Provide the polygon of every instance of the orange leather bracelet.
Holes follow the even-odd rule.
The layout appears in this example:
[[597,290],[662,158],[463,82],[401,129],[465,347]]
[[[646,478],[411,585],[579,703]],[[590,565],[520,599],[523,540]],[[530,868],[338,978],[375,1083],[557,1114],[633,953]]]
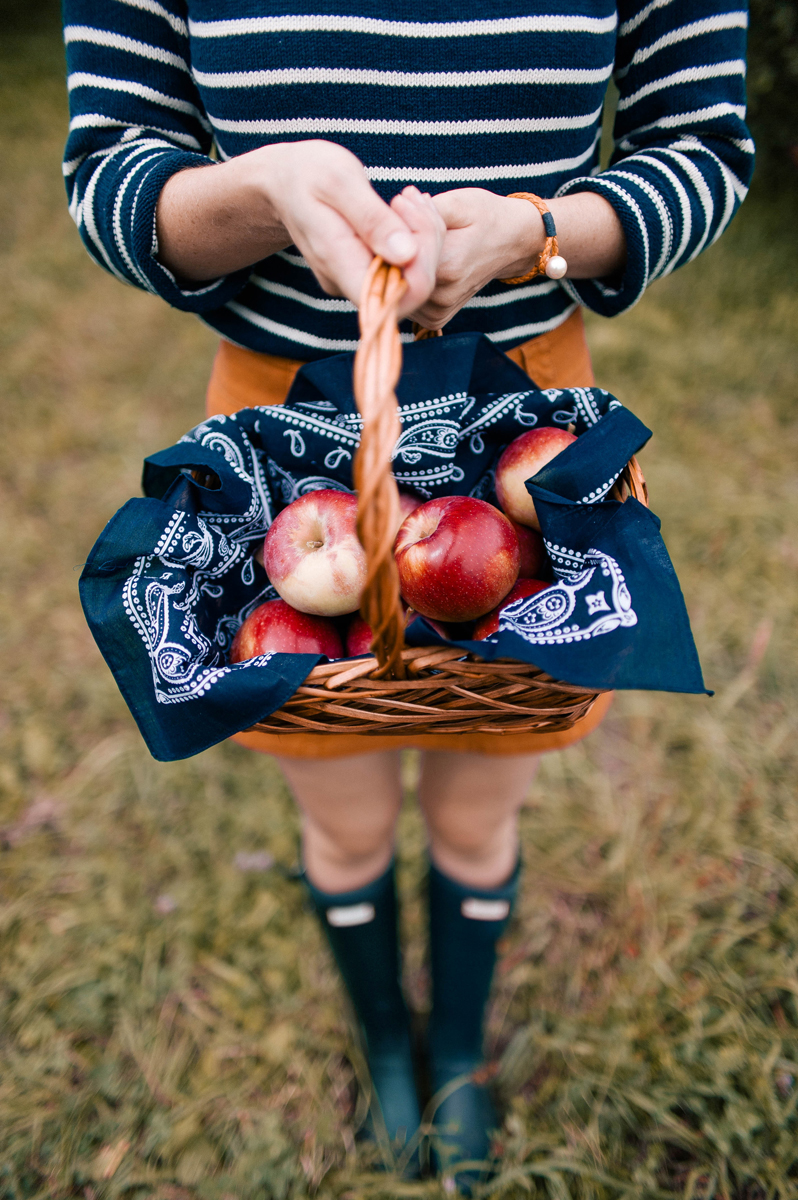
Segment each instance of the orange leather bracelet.
[[535,266],[523,276],[499,280],[508,285],[523,283],[543,274],[554,280],[562,278],[567,272],[567,262],[559,253],[554,219],[545,201],[536,195],[528,192],[512,193],[508,198],[524,199],[533,204],[542,216],[546,238],[543,249]]

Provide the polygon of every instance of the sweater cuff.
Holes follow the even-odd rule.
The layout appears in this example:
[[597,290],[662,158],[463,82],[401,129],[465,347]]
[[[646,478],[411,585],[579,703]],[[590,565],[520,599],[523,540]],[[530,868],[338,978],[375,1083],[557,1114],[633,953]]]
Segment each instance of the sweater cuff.
[[578,178],[563,185],[556,193],[557,197],[580,192],[594,192],[604,197],[613,206],[625,233],[627,252],[626,264],[621,274],[601,279],[563,279],[560,284],[578,302],[603,316],[610,317],[618,315],[633,307],[642,297],[649,282],[649,242],[644,209],[626,178],[622,183],[607,172],[599,176]]
[[198,282],[181,281],[157,259],[156,208],[161,191],[171,177],[183,169],[204,165],[213,170],[214,161],[202,155],[169,150],[156,157],[133,185],[127,189],[119,211],[119,218],[124,240],[129,244],[133,269],[147,289],[165,299],[171,306],[189,312],[200,313],[220,307],[236,296],[246,284],[252,268],[246,267],[211,280]]

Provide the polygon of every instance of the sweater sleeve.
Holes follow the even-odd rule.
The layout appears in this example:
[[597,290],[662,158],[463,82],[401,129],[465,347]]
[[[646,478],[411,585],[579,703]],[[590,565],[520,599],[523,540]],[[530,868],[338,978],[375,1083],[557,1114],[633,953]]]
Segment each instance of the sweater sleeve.
[[746,194],[753,168],[754,147],[745,124],[745,56],[747,21],[746,0],[619,0],[620,19],[614,77],[620,92],[614,132],[616,146],[608,169],[593,176],[571,180],[559,190],[558,196],[587,190],[601,194],[613,205],[627,236],[627,264],[620,278],[564,281],[565,289],[579,302],[607,317],[626,311],[639,300],[649,283],[691,260],[722,234]]
[[212,132],[190,72],[185,0],[63,0],[71,124],[63,165],[71,215],[92,258],[120,279],[159,295],[177,308],[199,312],[222,306],[241,290],[250,272],[246,269],[195,286],[182,284],[158,261],[154,214],[160,191],[171,176],[182,169],[202,165],[215,169],[211,158]]

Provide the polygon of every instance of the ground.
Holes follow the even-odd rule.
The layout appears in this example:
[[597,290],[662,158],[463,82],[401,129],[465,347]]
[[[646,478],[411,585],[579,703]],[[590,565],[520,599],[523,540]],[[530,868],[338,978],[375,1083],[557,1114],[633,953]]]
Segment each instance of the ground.
[[[65,125],[61,52],[50,15],[32,33],[11,24],[2,42],[3,170],[0,186],[0,385],[3,394],[0,786],[0,1196],[160,1197],[164,1200],[439,1195],[438,1183],[405,1185],[372,1173],[352,1137],[353,1076],[339,986],[295,879],[298,823],[274,763],[227,744],[170,766],[152,762],[85,626],[76,594],[80,567],[105,520],[138,489],[141,459],[197,423],[215,338],[195,320],[116,282],[88,260],[66,212],[58,166]],[[525,872],[522,902],[503,956],[490,1023],[490,1045],[507,1111],[504,1164],[491,1195],[564,1198],[798,1197],[798,835],[795,784],[798,765],[798,470],[795,381],[798,314],[795,202],[756,193],[725,238],[693,264],[654,287],[636,310],[615,322],[588,321],[597,377],[656,432],[641,460],[684,591],[712,698],[636,693],[619,695],[601,730],[575,750],[546,757],[523,817]],[[422,834],[412,802],[415,763],[408,755],[401,847],[409,991],[423,1008]]]

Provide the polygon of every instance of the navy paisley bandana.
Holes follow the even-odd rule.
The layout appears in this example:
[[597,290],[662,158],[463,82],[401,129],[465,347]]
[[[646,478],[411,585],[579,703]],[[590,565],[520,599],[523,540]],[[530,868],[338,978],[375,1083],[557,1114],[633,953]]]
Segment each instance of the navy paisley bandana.
[[[261,603],[278,595],[253,555],[275,515],[300,495],[323,488],[352,491],[352,462],[362,427],[352,393],[352,354],[307,364],[298,374],[285,405],[250,409],[204,421],[173,446],[144,461],[144,498],[130,500],[103,529],[80,578],[81,598],[90,627],[154,757],[165,761],[190,756],[246,728],[282,706],[320,658],[312,655],[267,654],[237,665],[226,663],[231,642],[242,621]],[[455,643],[486,658],[511,657],[537,665],[555,678],[590,687],[700,692],[705,690],[681,592],[654,515],[632,498],[621,504],[606,497],[627,461],[650,438],[650,431],[608,393],[597,388],[537,390],[525,374],[483,336],[466,334],[407,345],[398,392],[403,428],[392,455],[396,481],[425,499],[448,494],[473,495],[495,504],[494,469],[502,450],[522,431],[538,426],[573,426],[579,438],[526,485],[533,495],[557,579],[547,590],[514,603],[502,613],[499,632],[485,641]],[[408,642],[428,645],[442,640],[420,617],[408,628]]]

